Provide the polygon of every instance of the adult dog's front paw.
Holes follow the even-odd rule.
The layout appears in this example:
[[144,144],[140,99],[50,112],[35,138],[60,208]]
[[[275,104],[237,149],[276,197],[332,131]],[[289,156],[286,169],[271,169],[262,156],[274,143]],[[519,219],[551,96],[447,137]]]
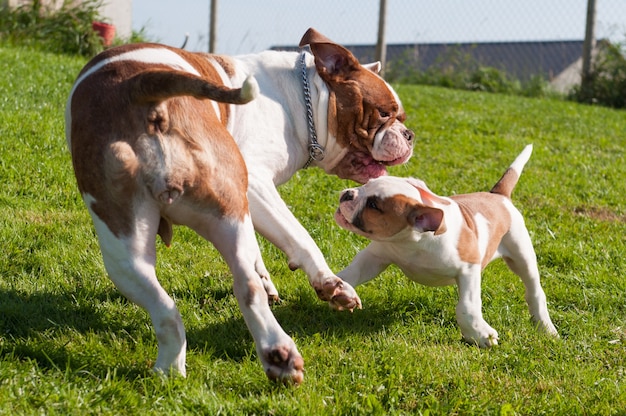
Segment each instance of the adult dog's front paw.
[[271,380],[281,382],[285,384],[291,384],[298,385],[302,383],[303,377],[304,360],[297,350],[295,344],[291,343],[283,345],[275,346],[263,349],[260,353],[261,358],[267,377]]
[[280,302],[280,298],[278,292],[273,283],[269,277],[270,276],[260,276],[264,288],[267,294],[270,305],[276,303]]
[[356,308],[361,309],[362,307],[361,300],[352,286],[346,282],[337,277],[327,279],[320,287],[314,287],[319,298],[324,301],[327,301],[332,308],[338,310],[347,310],[352,311]]

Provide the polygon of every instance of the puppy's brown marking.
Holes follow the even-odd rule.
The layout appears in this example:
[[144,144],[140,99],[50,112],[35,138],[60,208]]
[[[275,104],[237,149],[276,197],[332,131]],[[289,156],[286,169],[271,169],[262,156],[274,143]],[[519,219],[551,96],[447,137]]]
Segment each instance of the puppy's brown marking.
[[515,186],[519,179],[519,175],[513,168],[508,168],[503,175],[499,181],[494,186],[490,191],[492,193],[499,194],[504,196],[510,199],[513,190]]
[[[500,195],[484,192],[474,194],[463,194],[450,197],[457,202],[460,210],[464,218],[464,225],[462,228],[458,244],[459,254],[462,260],[474,264],[480,264],[483,269],[490,262],[498,248],[500,242],[505,233],[510,229],[511,223],[510,215],[504,204],[504,197]],[[481,258],[478,248],[478,231],[473,213],[480,212],[485,218],[497,218],[500,220],[494,224],[490,224],[488,243],[484,254]],[[480,195],[480,198],[476,198],[476,194]]]
[[361,224],[361,228],[364,232],[385,238],[395,235],[403,229],[412,225],[409,221],[409,215],[415,205],[422,205],[417,201],[404,195],[399,194],[388,198],[371,200],[366,201],[365,205],[360,212],[358,221],[353,221],[353,225]]

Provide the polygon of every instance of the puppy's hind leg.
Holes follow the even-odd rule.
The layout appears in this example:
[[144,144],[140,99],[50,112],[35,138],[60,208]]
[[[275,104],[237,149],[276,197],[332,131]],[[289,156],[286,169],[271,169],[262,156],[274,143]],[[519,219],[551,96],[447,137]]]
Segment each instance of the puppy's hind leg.
[[159,222],[159,216],[157,210],[151,213],[149,208],[142,207],[135,212],[142,212],[142,218],[135,218],[131,235],[118,237],[112,233],[107,225],[89,208],[99,240],[105,266],[110,278],[121,293],[131,301],[145,309],[150,315],[158,343],[158,356],[154,367],[155,371],[167,374],[176,373],[186,376],[186,335],[180,314],[171,298],[158,282],[155,271],[156,252],[155,239]]
[[510,269],[520,277],[525,287],[525,298],[533,321],[538,327],[548,334],[558,337],[558,333],[550,318],[547,306],[546,296],[541,286],[539,273],[536,256],[529,234],[522,220],[514,219],[512,227],[508,234],[504,238],[502,242],[503,249],[503,258]]

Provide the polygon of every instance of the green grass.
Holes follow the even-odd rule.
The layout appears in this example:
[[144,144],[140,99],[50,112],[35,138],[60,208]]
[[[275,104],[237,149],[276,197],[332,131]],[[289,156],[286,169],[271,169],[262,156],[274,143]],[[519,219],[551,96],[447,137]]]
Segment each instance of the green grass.
[[[125,300],[106,277],[91,222],[77,191],[64,138],[63,108],[71,84],[85,60],[0,46],[0,358],[0,414],[260,414],[282,415],[483,414],[520,415],[622,414],[626,413],[626,206],[623,201],[626,194],[626,112],[557,101],[458,91],[428,87],[397,86],[417,136],[414,158],[406,165],[390,170],[394,175],[422,177],[435,192],[445,195],[489,189],[526,144],[534,142],[534,153],[513,195],[524,214],[535,244],[551,315],[563,338],[554,341],[534,331],[524,302],[522,283],[500,262],[495,262],[484,272],[483,295],[485,319],[500,332],[501,344],[488,351],[463,344],[453,315],[457,297],[454,287],[429,288],[414,284],[393,267],[367,285],[357,288],[365,307],[351,314],[335,312],[317,300],[302,271],[289,272],[284,255],[260,238],[265,260],[284,301],[272,309],[287,332],[292,335],[306,362],[305,382],[298,388],[278,386],[266,380],[232,292],[230,273],[212,246],[185,228],[177,228],[170,250],[159,243],[158,275],[167,291],[176,299],[188,332],[188,379],[157,377],[149,371],[156,356],[156,343],[147,313]],[[352,184],[312,169],[301,172],[280,190],[296,215],[309,230],[336,271],[347,265],[366,241],[337,227],[331,218],[341,189]]]

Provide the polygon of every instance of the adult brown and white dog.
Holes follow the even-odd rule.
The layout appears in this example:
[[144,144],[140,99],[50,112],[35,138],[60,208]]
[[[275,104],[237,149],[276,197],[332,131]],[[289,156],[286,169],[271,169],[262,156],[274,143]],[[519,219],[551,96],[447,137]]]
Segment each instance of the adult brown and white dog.
[[319,297],[338,309],[361,307],[355,290],[332,273],[317,245],[291,213],[275,188],[305,166],[317,166],[329,173],[361,182],[385,174],[385,166],[407,162],[412,153],[413,133],[402,124],[405,115],[396,93],[375,72],[378,66],[362,67],[349,51],[310,28],[303,37],[300,46],[309,45],[312,53],[279,52],[271,51],[237,57],[192,53],[158,44],[131,44],[107,50],[88,62],[72,87],[66,109],[66,134],[80,191],[93,220],[107,271],[119,291],[149,312],[160,345],[155,370],[185,374],[186,337],[181,317],[172,300],[158,282],[155,272],[157,233],[169,246],[173,224],[187,225],[216,246],[233,272],[235,294],[265,370],[270,378],[301,382],[303,375],[303,361],[290,337],[283,331],[268,307],[268,298],[279,298],[261,258],[253,227],[287,254],[291,269],[303,268]]
[[435,286],[458,284],[459,299],[456,309],[457,322],[466,341],[487,347],[497,344],[499,335],[483,318],[481,308],[481,272],[492,260],[502,257],[511,270],[519,276],[525,285],[525,296],[532,318],[539,328],[556,337],[557,332],[549,316],[544,292],[541,286],[535,251],[521,213],[513,206],[510,197],[524,166],[530,157],[533,148],[529,144],[490,191],[442,198],[429,190],[423,181],[411,178],[383,177],[372,180],[360,188],[343,190],[335,217],[338,225],[373,241],[357,255],[351,264],[338,275],[354,286],[369,281],[391,264],[396,264],[409,278],[424,285]]

